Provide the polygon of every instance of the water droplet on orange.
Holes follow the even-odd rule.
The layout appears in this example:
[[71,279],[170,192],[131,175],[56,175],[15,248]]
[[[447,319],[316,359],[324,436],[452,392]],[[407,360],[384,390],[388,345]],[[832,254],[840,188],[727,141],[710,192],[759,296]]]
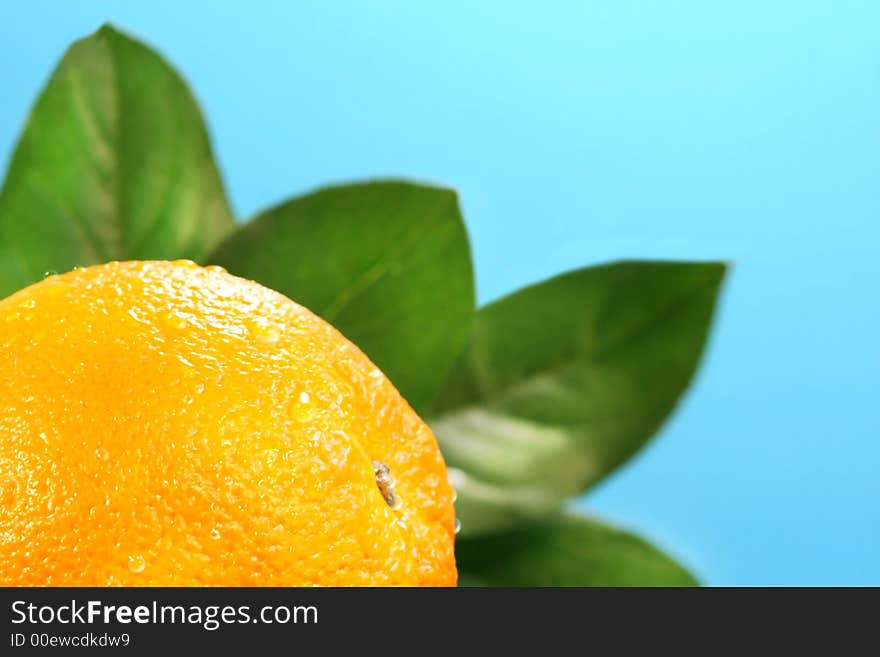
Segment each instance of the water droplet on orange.
[[146,562],[143,556],[139,555],[132,555],[128,557],[129,565],[129,569],[132,573],[137,574],[141,573],[145,570],[146,566]]
[[187,324],[187,318],[175,312],[168,312],[163,315],[163,319],[167,326],[176,330],[182,330],[186,328]]
[[281,332],[279,328],[275,326],[262,326],[255,329],[254,332],[255,339],[262,344],[272,344],[278,342],[281,336]]
[[293,412],[295,418],[298,422],[303,423],[309,422],[316,418],[318,414],[318,409],[314,406],[308,403],[300,403],[295,408]]

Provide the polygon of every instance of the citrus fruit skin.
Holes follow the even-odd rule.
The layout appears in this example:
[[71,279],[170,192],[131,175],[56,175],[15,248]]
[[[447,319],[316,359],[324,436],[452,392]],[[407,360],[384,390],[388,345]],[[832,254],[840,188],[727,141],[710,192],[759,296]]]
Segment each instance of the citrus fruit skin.
[[284,296],[215,268],[181,261],[110,263],[52,276],[0,301],[0,560],[0,585],[142,586],[455,585],[453,493],[434,436],[382,373],[333,327]]

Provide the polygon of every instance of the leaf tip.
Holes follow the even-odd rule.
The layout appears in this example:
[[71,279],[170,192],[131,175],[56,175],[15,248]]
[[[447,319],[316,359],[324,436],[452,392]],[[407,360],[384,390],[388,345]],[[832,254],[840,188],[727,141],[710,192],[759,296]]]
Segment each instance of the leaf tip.
[[99,37],[117,36],[120,34],[120,30],[116,26],[109,22],[105,22],[98,28],[94,34]]
[[89,38],[103,40],[112,44],[116,43],[125,42],[140,44],[141,42],[123,29],[108,21],[101,25]]
[[720,261],[714,261],[705,263],[707,274],[716,288],[720,288],[733,264],[731,261],[722,260]]

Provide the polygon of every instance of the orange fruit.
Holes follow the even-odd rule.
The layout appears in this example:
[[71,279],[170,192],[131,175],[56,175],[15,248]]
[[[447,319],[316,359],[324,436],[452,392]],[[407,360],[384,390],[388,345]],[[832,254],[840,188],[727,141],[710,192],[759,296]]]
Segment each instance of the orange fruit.
[[333,327],[282,295],[218,269],[181,261],[109,263],[50,277],[0,301],[0,573],[0,585],[455,585],[453,493],[433,434],[377,368]]

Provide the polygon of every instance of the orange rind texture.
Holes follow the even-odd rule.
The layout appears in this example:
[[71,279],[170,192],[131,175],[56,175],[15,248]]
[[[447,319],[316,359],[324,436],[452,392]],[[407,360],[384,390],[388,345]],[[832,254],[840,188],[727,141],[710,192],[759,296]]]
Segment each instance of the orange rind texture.
[[[0,301],[0,508],[0,585],[146,586],[455,585],[453,492],[433,433],[369,359],[329,324],[280,294],[217,269],[182,261],[109,263],[49,277]],[[377,463],[386,466],[391,480],[377,483]]]

